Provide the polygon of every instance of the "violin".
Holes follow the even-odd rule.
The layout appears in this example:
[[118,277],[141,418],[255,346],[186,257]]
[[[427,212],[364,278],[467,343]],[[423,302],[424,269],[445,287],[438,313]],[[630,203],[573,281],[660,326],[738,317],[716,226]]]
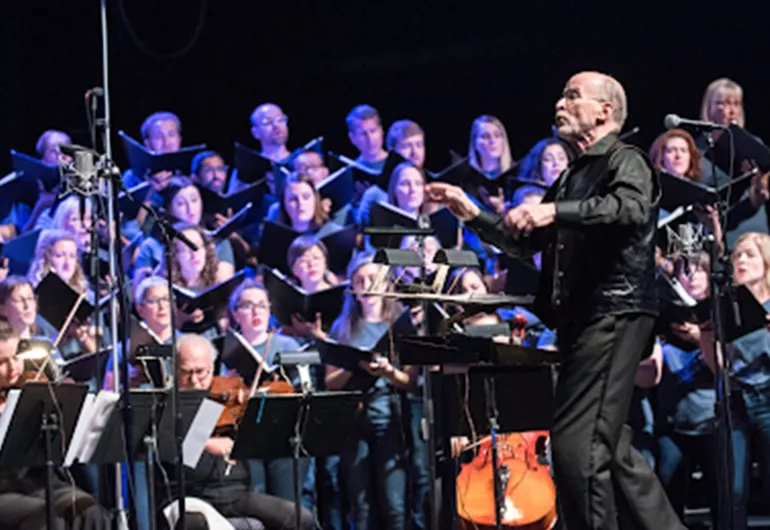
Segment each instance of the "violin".
[[0,391],[0,405],[4,405],[7,399],[10,390],[22,388],[27,382],[48,382],[48,378],[42,373],[33,370],[29,370],[22,373],[14,384],[1,390]]
[[259,392],[270,394],[289,394],[294,392],[293,387],[288,382],[279,380],[266,382],[255,388],[250,387],[238,376],[214,376],[209,390],[210,398],[225,406],[214,430],[214,436],[222,436],[235,431],[246,410],[247,403],[252,394]]
[[[551,530],[557,521],[555,486],[551,477],[549,467],[543,458],[549,435],[545,430],[532,432],[497,435],[498,458],[503,496],[502,517],[503,529]],[[492,439],[489,435],[480,441],[476,457],[470,462],[463,465],[456,482],[457,512],[463,530],[478,529],[495,529],[494,485],[492,463]]]

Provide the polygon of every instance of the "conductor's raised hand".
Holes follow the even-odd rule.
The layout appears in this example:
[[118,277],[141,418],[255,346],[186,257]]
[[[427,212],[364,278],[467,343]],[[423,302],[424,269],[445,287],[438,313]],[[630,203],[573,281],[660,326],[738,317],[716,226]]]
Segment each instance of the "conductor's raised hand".
[[480,213],[480,209],[466,194],[461,188],[447,183],[434,182],[429,184],[424,188],[429,201],[440,204],[448,208],[452,214],[462,221],[469,221],[477,217]]
[[541,203],[539,204],[522,204],[517,207],[510,210],[506,215],[504,221],[505,226],[510,233],[516,238],[529,235],[534,229],[547,226],[554,222],[556,217],[556,211],[555,204],[551,203]]

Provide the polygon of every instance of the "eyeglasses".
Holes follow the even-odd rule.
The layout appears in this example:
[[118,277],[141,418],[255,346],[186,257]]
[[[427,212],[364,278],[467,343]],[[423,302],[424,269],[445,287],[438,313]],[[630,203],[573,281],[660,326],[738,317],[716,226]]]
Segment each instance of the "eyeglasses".
[[186,369],[180,367],[179,372],[180,376],[186,378],[195,378],[200,379],[207,376],[212,372],[212,368],[204,368]]
[[284,125],[288,124],[289,119],[287,115],[283,114],[285,115],[281,115],[271,118],[266,118],[268,117],[263,118],[259,121],[259,125],[266,127],[271,125],[275,126]]
[[226,165],[222,165],[220,166],[205,166],[200,169],[200,175],[209,175],[219,173],[227,173],[230,167]]
[[236,310],[243,311],[253,311],[257,309],[261,311],[269,311],[270,307],[268,303],[260,302],[261,303],[245,302],[241,302],[235,306]]
[[302,267],[307,267],[313,264],[321,262],[325,257],[322,253],[311,253],[307,254],[296,260],[296,264]]
[[27,297],[17,298],[9,298],[9,300],[13,305],[22,307],[26,305],[36,305],[37,301],[36,297],[32,296]]
[[142,304],[149,305],[154,305],[158,307],[162,305],[170,305],[170,297],[145,297]]

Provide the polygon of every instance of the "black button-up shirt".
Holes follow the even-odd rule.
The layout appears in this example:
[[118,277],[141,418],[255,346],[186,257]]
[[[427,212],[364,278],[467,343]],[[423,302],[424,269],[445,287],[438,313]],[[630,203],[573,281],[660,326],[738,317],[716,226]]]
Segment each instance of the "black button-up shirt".
[[536,308],[538,314],[547,325],[558,328],[570,323],[612,314],[636,312],[656,313],[657,305],[654,283],[654,249],[659,188],[656,176],[643,152],[619,142],[617,134],[609,134],[597,142],[572,163],[548,191],[542,202],[554,202],[556,209],[556,221],[552,225],[535,231],[530,238],[516,241],[504,231],[503,218],[486,212],[466,225],[484,239],[512,255],[526,255],[540,250],[544,252]]

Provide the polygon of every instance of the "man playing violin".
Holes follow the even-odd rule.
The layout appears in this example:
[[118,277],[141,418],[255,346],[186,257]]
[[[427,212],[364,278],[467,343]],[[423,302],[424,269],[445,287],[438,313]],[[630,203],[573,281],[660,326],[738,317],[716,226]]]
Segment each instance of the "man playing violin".
[[[268,530],[294,529],[294,503],[252,490],[248,466],[243,462],[229,460],[228,456],[234,445],[234,440],[228,436],[211,436],[195,469],[186,473],[186,490],[188,495],[204,500],[226,518],[255,518],[260,520]],[[210,390],[215,380],[214,367],[217,352],[211,342],[202,336],[189,334],[180,337],[177,348],[180,390]],[[209,528],[206,519],[201,514],[191,513],[186,516],[187,529]],[[308,511],[303,509],[301,528],[309,530],[314,526],[313,515]]]
[[[0,470],[0,529],[12,528],[18,530],[40,530],[46,527],[45,469],[18,468]],[[98,504],[91,495],[55,475],[53,483],[53,500],[56,514],[55,529],[76,528],[87,528],[91,530],[109,529],[111,525],[109,513]],[[20,337],[5,318],[0,318],[0,394],[2,398],[0,405],[1,416],[8,390],[23,384],[24,362],[17,355]]]

